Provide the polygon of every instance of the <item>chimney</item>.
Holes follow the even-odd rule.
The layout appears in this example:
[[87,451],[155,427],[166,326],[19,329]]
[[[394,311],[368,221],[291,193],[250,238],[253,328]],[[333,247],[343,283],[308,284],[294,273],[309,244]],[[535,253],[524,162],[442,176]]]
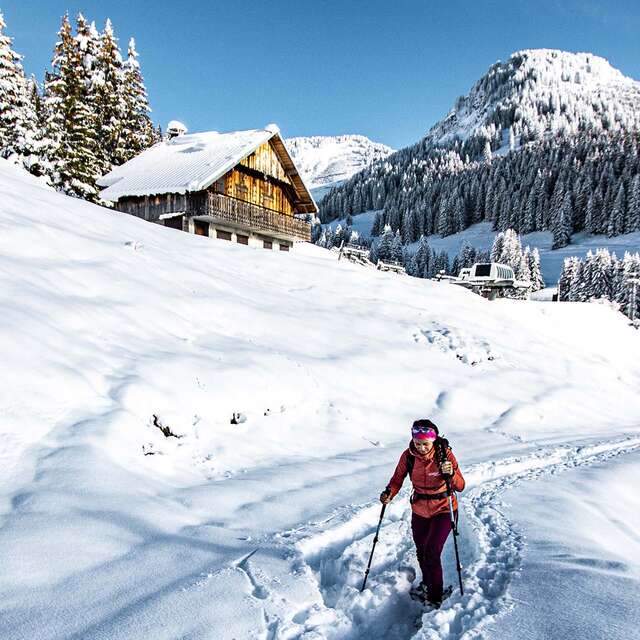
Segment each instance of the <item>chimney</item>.
[[187,133],[188,131],[187,127],[182,123],[176,120],[173,120],[168,123],[167,128],[167,139],[172,139],[183,135]]

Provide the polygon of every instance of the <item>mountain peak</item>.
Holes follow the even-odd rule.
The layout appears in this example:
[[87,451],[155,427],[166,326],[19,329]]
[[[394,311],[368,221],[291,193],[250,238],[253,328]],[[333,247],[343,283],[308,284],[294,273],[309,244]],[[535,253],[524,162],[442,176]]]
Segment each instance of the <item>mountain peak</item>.
[[426,137],[426,141],[436,146],[447,146],[458,141],[470,144],[470,155],[474,155],[489,140],[493,150],[503,146],[506,138],[504,132],[510,128],[519,144],[538,139],[546,134],[559,132],[572,133],[589,126],[599,129],[615,129],[621,126],[640,126],[637,106],[640,102],[640,83],[625,76],[605,59],[591,53],[575,53],[550,49],[525,49],[514,53],[505,61],[498,61],[476,82],[467,95],[458,98],[453,108],[445,118],[432,127]]
[[348,134],[349,135],[297,137],[287,139],[286,144],[295,162],[316,199],[320,200],[332,187],[340,184],[371,164],[389,156],[394,150],[384,144],[372,141],[364,135]]

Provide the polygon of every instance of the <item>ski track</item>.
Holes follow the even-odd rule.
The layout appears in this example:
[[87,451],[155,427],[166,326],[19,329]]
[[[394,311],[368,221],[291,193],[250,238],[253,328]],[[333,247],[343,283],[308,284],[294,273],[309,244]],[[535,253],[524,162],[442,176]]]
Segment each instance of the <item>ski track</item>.
[[293,611],[270,613],[267,593],[256,579],[248,563],[254,552],[235,565],[246,574],[255,597],[264,601],[265,640],[383,640],[468,640],[481,638],[486,627],[516,604],[509,595],[509,584],[520,568],[524,538],[502,512],[501,493],[521,482],[591,464],[604,462],[615,457],[640,449],[640,436],[630,436],[596,443],[542,447],[533,453],[475,465],[466,470],[467,488],[460,501],[464,513],[460,519],[460,546],[465,594],[460,596],[450,535],[443,556],[444,578],[454,585],[454,593],[438,611],[425,612],[424,607],[408,598],[408,590],[419,571],[410,529],[410,510],[407,489],[387,508],[366,589],[359,593],[380,512],[379,503],[346,506],[322,520],[275,535],[275,543],[292,555],[296,573],[313,582],[319,593],[319,601]]

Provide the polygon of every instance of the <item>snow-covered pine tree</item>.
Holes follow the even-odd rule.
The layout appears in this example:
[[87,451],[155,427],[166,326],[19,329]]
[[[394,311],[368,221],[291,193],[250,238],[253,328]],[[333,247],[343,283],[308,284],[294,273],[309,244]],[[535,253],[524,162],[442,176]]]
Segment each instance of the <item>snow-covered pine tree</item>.
[[595,195],[591,194],[588,200],[586,210],[584,224],[584,228],[586,232],[592,234],[596,233],[595,228],[596,223],[595,214],[595,203],[594,196]]
[[341,224],[338,224],[335,230],[333,237],[333,246],[340,247],[345,239],[344,229]]
[[405,250],[405,257],[404,261],[405,269],[407,274],[413,277],[421,277],[418,272],[416,258],[414,252],[413,256],[408,250]]
[[[134,38],[130,38],[128,49],[128,55],[123,67],[124,74],[123,101],[123,126],[116,154],[118,162],[125,162],[158,141],[157,135],[149,115],[150,111],[147,92],[141,72]],[[346,222],[349,227],[353,224],[350,213]]]
[[55,46],[51,72],[46,74],[44,93],[44,106],[47,143],[47,161],[50,165],[52,182],[58,188],[71,195],[93,201],[99,200],[95,180],[103,173],[98,154],[94,115],[90,109],[89,82],[77,42],[73,37],[68,15],[64,15],[59,33],[59,40]]
[[402,263],[404,258],[402,241],[399,230],[397,230],[392,242],[391,249],[391,260]]
[[377,246],[377,258],[384,261],[386,260],[391,260],[392,248],[395,236],[389,225],[386,225],[383,233]]
[[314,216],[314,217],[311,223],[311,242],[314,244],[320,244],[320,240],[322,233],[323,229],[318,217]]
[[517,278],[522,271],[522,259],[523,253],[521,243],[519,237],[514,229],[507,229],[504,233],[501,252],[496,261],[508,265],[512,267]]
[[46,128],[45,113],[41,89],[34,75],[32,75],[27,82],[28,91],[35,115],[35,131],[32,141],[33,154],[23,158],[23,163],[26,169],[36,176],[51,176],[50,166],[47,159],[50,143],[45,134]]
[[636,174],[633,178],[630,185],[630,190],[628,206],[628,232],[640,231],[640,174]]
[[568,296],[568,300],[574,302],[582,302],[586,301],[586,287],[583,279],[584,265],[583,261],[579,259],[575,259],[577,260],[573,274],[570,281],[570,286]]
[[107,173],[113,165],[122,163],[123,156],[121,147],[125,113],[124,86],[124,74],[122,58],[111,22],[108,18],[100,38],[100,45],[96,62],[96,72],[92,80],[93,90],[95,95],[96,127],[100,141],[102,172]]
[[608,249],[598,249],[593,257],[590,272],[590,298],[601,298],[612,299],[612,261]]
[[460,272],[460,256],[458,253],[453,259],[451,263],[451,271],[453,275],[458,275]]
[[500,262],[501,257],[504,243],[504,232],[499,232],[494,239],[490,253],[490,258],[491,262]]
[[490,141],[486,140],[483,150],[483,158],[485,163],[487,164],[491,164],[492,157],[492,153]]
[[382,215],[380,211],[377,211],[374,217],[374,220],[372,225],[371,234],[372,237],[377,237],[382,233],[384,229],[384,225]]
[[612,237],[625,233],[626,204],[626,200],[623,181],[621,179],[609,218],[607,229],[607,236]]
[[477,251],[469,243],[465,241],[462,246],[459,253],[460,258],[459,260],[460,268],[468,268],[472,266],[476,261]]
[[35,109],[21,63],[22,57],[12,49],[12,39],[3,32],[6,26],[2,12],[0,14],[0,157],[7,158],[12,158],[28,167],[37,153],[36,135],[37,131],[37,118]]
[[553,228],[553,238],[552,249],[560,248],[569,245],[571,238],[571,221],[573,217],[573,213],[571,196],[571,192],[567,191],[564,195],[563,202],[559,212],[555,217]]
[[380,238],[377,238],[372,241],[369,251],[369,259],[373,264],[377,264],[378,260],[379,260],[378,247],[381,240]]
[[409,212],[405,211],[405,213],[402,217],[401,230],[401,239],[403,244],[408,244],[413,242],[413,231],[411,218]]
[[566,301],[570,300],[570,292],[573,286],[573,284],[580,261],[578,257],[572,256],[574,257],[565,258],[558,282],[558,291],[559,301]]
[[[624,285],[626,290],[626,294],[628,302],[625,308],[624,307],[626,315],[630,318],[634,315],[632,309],[632,286],[632,280],[640,277],[640,254],[636,252],[637,253],[629,254],[626,265],[624,265]],[[636,319],[640,318],[640,285],[636,285],[636,298],[635,317]]]
[[612,285],[611,290],[612,300],[618,304],[621,311],[625,314],[629,300],[629,289],[627,286],[627,273],[626,269],[630,256],[629,252],[625,252],[623,259],[615,259],[615,253],[612,262]]
[[423,207],[415,207],[411,209],[412,227],[413,225],[412,234],[414,241],[420,238],[424,234],[425,230],[424,216],[422,211]]
[[451,197],[444,196],[441,200],[440,206],[438,210],[437,223],[437,233],[443,237],[448,236],[451,232],[451,221],[452,217],[451,210]]
[[580,301],[588,301],[594,298],[593,278],[595,257],[594,253],[590,249],[582,262],[582,268],[580,276],[579,291],[579,295]]
[[530,282],[531,286],[529,287],[529,291],[533,291],[533,284],[531,278],[531,270],[530,266],[531,258],[531,250],[529,246],[526,246],[522,252],[519,267],[518,269],[514,271],[516,279],[525,282]]
[[544,288],[545,284],[541,271],[541,264],[539,251],[537,248],[533,248],[528,255],[528,268],[532,285],[532,291],[537,291]]
[[101,43],[100,36],[97,31],[95,23],[89,23],[81,12],[76,16],[76,33],[75,40],[79,49],[79,53],[85,72],[85,79],[89,93],[89,97],[92,97],[92,84],[95,80]]
[[333,230],[329,227],[325,229],[324,238],[324,247],[328,249],[331,249],[334,245],[334,234]]
[[419,240],[417,249],[414,254],[415,266],[415,271],[420,277],[424,277],[429,265],[431,254],[431,250],[427,240],[423,234]]
[[525,203],[525,210],[524,219],[522,227],[522,232],[526,234],[536,230],[536,219],[535,215],[536,209],[536,202],[534,189],[531,189]]

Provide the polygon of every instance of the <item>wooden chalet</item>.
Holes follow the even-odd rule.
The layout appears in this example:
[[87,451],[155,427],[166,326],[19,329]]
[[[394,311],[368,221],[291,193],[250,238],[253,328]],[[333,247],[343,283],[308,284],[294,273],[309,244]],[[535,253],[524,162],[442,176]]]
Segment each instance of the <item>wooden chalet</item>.
[[103,199],[112,202],[116,209],[156,223],[197,234],[270,249],[288,251],[295,241],[310,241],[310,225],[305,219],[308,214],[316,214],[318,209],[296,168],[276,126],[270,124],[265,129],[224,133],[211,132],[188,134],[179,128],[169,129],[169,137],[107,174],[98,181]]

